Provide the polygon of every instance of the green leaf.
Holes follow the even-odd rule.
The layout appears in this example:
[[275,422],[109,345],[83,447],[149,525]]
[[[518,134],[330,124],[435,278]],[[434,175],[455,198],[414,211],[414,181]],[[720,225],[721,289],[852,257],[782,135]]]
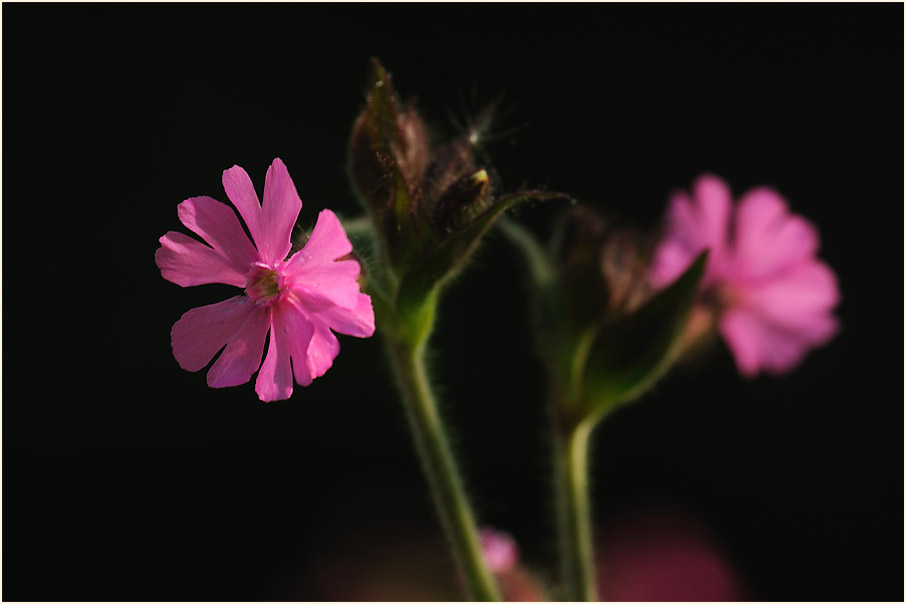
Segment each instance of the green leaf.
[[[590,339],[594,334],[593,328],[577,329],[568,308],[563,289],[557,285],[558,271],[550,254],[538,241],[532,233],[514,220],[503,217],[498,222],[499,229],[521,254],[527,267],[532,294],[533,322],[531,326],[537,340],[538,352],[548,366],[550,376],[556,383],[556,387],[567,399],[572,400],[576,382],[575,375],[581,373],[582,364],[587,356]],[[578,373],[574,367],[579,364]]]
[[563,197],[558,194],[539,191],[525,191],[500,198],[491,208],[436,245],[425,254],[423,259],[412,266],[402,277],[397,295],[397,306],[403,314],[417,311],[435,288],[460,268],[476,246],[481,237],[501,214],[508,208],[525,201],[534,200],[547,200]]
[[585,366],[583,383],[585,400],[590,404],[589,413],[603,414],[617,405],[636,398],[650,388],[671,364],[679,348],[690,311],[696,298],[707,260],[706,250],[692,264],[673,284],[658,293],[634,312],[605,325],[599,331],[590,349]]
[[521,252],[534,286],[539,289],[544,289],[553,283],[555,272],[552,261],[548,254],[537,240],[533,234],[516,221],[503,217],[498,224],[498,228],[517,249]]

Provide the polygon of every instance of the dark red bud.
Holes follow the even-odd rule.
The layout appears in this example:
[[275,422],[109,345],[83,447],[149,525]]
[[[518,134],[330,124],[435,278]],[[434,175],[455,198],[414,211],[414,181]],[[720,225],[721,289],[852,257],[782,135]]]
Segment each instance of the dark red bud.
[[451,233],[463,224],[476,216],[486,209],[490,203],[489,190],[489,180],[486,170],[480,170],[471,174],[460,177],[450,185],[432,205],[429,215],[433,226],[441,233]]

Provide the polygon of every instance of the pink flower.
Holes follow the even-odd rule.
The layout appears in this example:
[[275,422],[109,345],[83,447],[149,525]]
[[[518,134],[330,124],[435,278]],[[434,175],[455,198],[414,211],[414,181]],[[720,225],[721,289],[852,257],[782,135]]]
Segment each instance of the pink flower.
[[483,527],[478,534],[483,557],[488,568],[494,576],[505,601],[510,602],[539,602],[550,601],[550,598],[537,580],[519,564],[519,549],[515,541],[509,534],[501,532],[489,527]]
[[740,373],[750,377],[762,371],[778,374],[791,370],[802,360],[808,350],[828,342],[840,327],[831,312],[840,299],[835,273],[815,257],[820,243],[816,228],[804,218],[790,213],[784,199],[771,188],[756,188],[746,193],[735,208],[728,185],[715,176],[703,175],[694,183],[692,198],[684,192],[675,193],[669,203],[666,235],[656,251],[651,276],[654,286],[666,285],[682,273],[701,250],[710,248],[708,264],[702,284],[701,304],[716,311],[718,328],[733,354]]
[[706,527],[700,525],[693,519],[668,510],[638,513],[622,518],[608,529],[598,545],[597,568],[597,580],[602,601],[647,602],[695,602],[748,600],[746,587],[739,573],[724,553],[720,545],[709,533]]
[[[181,222],[209,245],[172,230],[162,237],[154,259],[164,278],[183,287],[211,283],[221,283],[244,288],[244,293],[224,301],[188,311],[174,324],[170,334],[174,356],[183,369],[194,372],[204,368],[221,349],[224,349],[207,373],[207,385],[217,388],[245,384],[260,366],[255,389],[262,401],[288,399],[293,392],[293,379],[304,387],[331,368],[340,346],[333,332],[367,338],[374,333],[374,317],[370,297],[360,292],[356,279],[361,269],[357,260],[343,259],[353,249],[337,217],[329,210],[322,210],[306,247],[289,257],[291,232],[303,204],[283,162],[278,157],[267,170],[262,205],[247,173],[239,165],[224,171],[222,180],[227,196],[239,212],[251,236],[251,242],[232,209],[210,197],[189,198],[177,206]],[[266,356],[261,364],[267,333],[271,333]]]
[[506,572],[515,566],[519,557],[518,547],[510,535],[490,528],[486,527],[480,530],[479,539],[484,559],[489,569],[496,574]]

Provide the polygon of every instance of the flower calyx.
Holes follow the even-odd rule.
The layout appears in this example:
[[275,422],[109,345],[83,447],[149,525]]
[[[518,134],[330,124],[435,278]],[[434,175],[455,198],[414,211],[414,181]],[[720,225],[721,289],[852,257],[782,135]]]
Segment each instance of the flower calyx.
[[512,222],[504,231],[522,252],[529,266],[536,295],[540,345],[552,382],[555,410],[562,425],[567,428],[589,419],[601,417],[618,405],[636,398],[653,385],[671,363],[691,309],[704,268],[704,254],[683,274],[664,290],[654,293],[647,280],[652,248],[647,239],[630,230],[617,228],[601,219],[587,206],[578,205],[570,209],[553,254],[547,252],[528,231]]
[[411,105],[403,107],[393,88],[390,75],[377,59],[372,59],[369,91],[366,106],[356,121],[350,138],[348,168],[356,193],[367,210],[375,232],[375,269],[386,274],[375,275],[376,281],[385,284],[387,302],[402,316],[422,315],[426,304],[446,280],[462,267],[486,231],[506,209],[522,201],[563,197],[543,191],[526,191],[495,197],[489,171],[475,160],[474,141],[464,135],[442,145],[432,145],[425,124]]

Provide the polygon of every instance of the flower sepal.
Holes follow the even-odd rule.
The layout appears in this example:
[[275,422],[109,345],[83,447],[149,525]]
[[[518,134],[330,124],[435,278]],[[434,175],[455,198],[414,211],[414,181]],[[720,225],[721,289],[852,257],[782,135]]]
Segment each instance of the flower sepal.
[[573,209],[570,214],[579,230],[569,231],[569,223],[556,259],[524,228],[511,220],[504,223],[502,231],[522,253],[529,271],[537,309],[539,346],[543,360],[548,366],[556,413],[562,428],[567,431],[586,421],[596,421],[619,405],[633,400],[649,389],[672,363],[681,347],[687,323],[706,264],[707,252],[703,252],[669,287],[653,294],[643,279],[647,271],[645,246],[626,232],[607,229],[593,215]]
[[601,326],[590,345],[582,376],[580,401],[585,415],[602,416],[621,404],[634,400],[651,388],[671,365],[682,348],[685,332],[707,262],[708,252],[704,250],[696,259],[670,286],[658,292],[633,312]]
[[378,317],[378,322],[396,334],[395,340],[419,345],[426,338],[433,324],[437,298],[442,287],[467,261],[484,235],[505,210],[525,201],[563,198],[558,194],[542,191],[522,191],[498,197],[494,195],[488,172],[475,162],[473,145],[468,136],[459,137],[444,145],[430,147],[424,123],[411,106],[403,109],[391,84],[391,76],[378,60],[373,58],[366,106],[354,125],[349,144],[349,172],[355,191],[366,208],[373,227],[372,263],[369,276],[380,290],[383,306],[397,315]]
[[396,305],[403,314],[410,314],[418,311],[422,301],[429,297],[446,281],[460,269],[477,246],[481,238],[507,209],[524,202],[550,200],[564,198],[560,194],[538,191],[522,191],[499,198],[483,213],[467,223],[428,250],[420,260],[408,269],[401,279],[396,297]]
[[348,150],[348,168],[354,189],[380,232],[383,252],[392,266],[397,271],[409,264],[423,246],[430,245],[431,230],[420,202],[420,182],[425,171],[428,158],[428,142],[425,125],[411,106],[403,111],[393,88],[390,75],[377,59],[372,59],[369,90],[365,108],[354,124]]

